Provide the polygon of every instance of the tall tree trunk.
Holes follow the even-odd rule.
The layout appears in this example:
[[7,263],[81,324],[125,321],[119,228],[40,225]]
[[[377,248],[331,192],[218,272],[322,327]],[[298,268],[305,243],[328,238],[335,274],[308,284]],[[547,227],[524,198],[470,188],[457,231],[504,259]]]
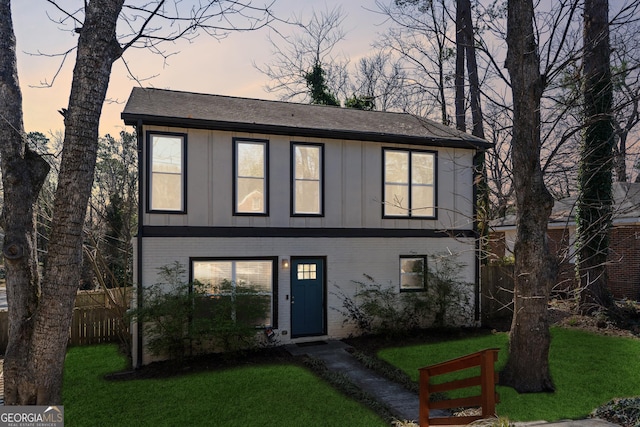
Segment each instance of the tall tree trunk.
[[[11,403],[11,390],[18,381],[33,385],[37,381],[31,373],[19,374],[18,363],[31,357],[29,348],[17,344],[31,339],[33,328],[33,316],[37,311],[40,285],[36,251],[37,245],[34,211],[34,206],[49,169],[48,164],[40,157],[29,150],[23,125],[22,98],[19,86],[15,48],[16,44],[13,28],[10,4],[10,0],[0,0],[0,154],[4,194],[4,203],[2,215],[2,227],[5,232],[3,252],[6,270],[6,286],[8,302],[9,328],[9,344],[6,351],[4,367],[5,389],[9,390],[8,403]],[[25,404],[30,402],[24,398]]]
[[[464,87],[465,57],[467,66],[467,73],[469,77],[470,106],[472,118],[472,134],[484,139],[484,122],[481,107],[479,82],[472,20],[471,15],[471,0],[456,0],[456,95],[455,99],[456,113],[456,129],[466,132],[465,94]],[[489,208],[490,204],[484,151],[479,151],[474,158],[475,179],[477,183],[476,212],[476,221],[479,239],[478,244],[482,255],[481,259],[484,264],[488,259],[487,253]]]
[[465,56],[467,61],[467,70],[469,78],[470,107],[472,118],[472,133],[473,135],[484,139],[484,123],[480,99],[480,88],[476,55],[475,43],[471,13],[471,4],[470,0],[458,0],[459,7],[461,7],[462,21],[462,27],[465,52]]
[[585,130],[581,150],[581,160],[579,172],[579,183],[580,189],[577,207],[578,262],[577,266],[580,278],[580,312],[591,312],[601,307],[610,308],[615,304],[608,289],[606,267],[612,212],[612,178],[614,133],[612,117],[612,92],[608,16],[608,0],[585,0],[584,25],[583,33],[584,43],[584,81],[583,85]]
[[[426,37],[435,37],[438,51],[438,59],[437,63],[438,71],[438,99],[440,106],[441,121],[444,125],[448,126],[450,122],[447,111],[447,98],[445,92],[445,58],[447,54],[445,45],[447,39],[445,34],[445,30],[439,27],[444,22],[444,15],[442,16],[440,22],[437,16],[438,12],[436,8],[435,1],[430,2],[430,13],[434,30],[433,34],[425,34]],[[442,11],[443,15],[445,10],[444,4],[442,4]]]
[[539,71],[540,61],[533,27],[534,13],[532,0],[508,0],[507,38],[508,51],[506,61],[506,67],[510,74],[514,105],[512,151],[517,215],[516,220],[514,313],[510,334],[509,354],[506,368],[501,372],[500,383],[514,388],[519,392],[535,392],[550,391],[554,389],[549,369],[548,358],[550,339],[547,307],[550,290],[556,278],[557,266],[548,249],[547,238],[547,224],[554,200],[544,185],[540,163],[540,101],[544,86],[544,80]]
[[[125,0],[96,0],[85,3],[85,19],[79,35],[71,92],[65,118],[65,133],[61,164],[54,204],[53,216],[47,263],[38,293],[37,287],[30,284],[24,274],[20,275],[11,270],[6,271],[10,310],[22,311],[21,302],[29,300],[31,313],[29,318],[9,316],[20,324],[10,326],[9,344],[5,358],[5,403],[10,404],[60,404],[64,361],[75,297],[79,284],[83,237],[82,230],[92,183],[98,143],[98,128],[101,110],[106,94],[112,65],[122,52],[116,38],[116,22]],[[10,16],[8,0],[0,0],[6,9],[0,12],[2,22]],[[4,216],[6,222],[16,221],[15,217],[21,214],[7,209]],[[34,262],[34,255],[24,250],[21,254],[25,264]],[[3,174],[5,167],[5,154],[3,150]],[[6,54],[4,46],[0,55]],[[5,196],[8,190],[5,184]],[[33,205],[33,200],[27,202]]]

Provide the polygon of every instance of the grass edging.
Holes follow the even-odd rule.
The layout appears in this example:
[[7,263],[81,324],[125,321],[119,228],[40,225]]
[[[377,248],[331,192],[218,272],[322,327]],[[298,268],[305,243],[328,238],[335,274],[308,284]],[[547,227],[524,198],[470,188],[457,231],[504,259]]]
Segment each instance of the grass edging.
[[346,375],[329,370],[326,366],[325,362],[319,359],[308,356],[303,356],[302,361],[304,366],[341,393],[370,409],[388,423],[393,423],[398,417],[391,411],[389,407],[378,401],[374,397],[357,387]]
[[418,394],[419,392],[419,384],[411,379],[410,376],[400,369],[381,359],[374,355],[356,350],[352,350],[351,355],[365,367],[394,382],[402,386],[409,391]]

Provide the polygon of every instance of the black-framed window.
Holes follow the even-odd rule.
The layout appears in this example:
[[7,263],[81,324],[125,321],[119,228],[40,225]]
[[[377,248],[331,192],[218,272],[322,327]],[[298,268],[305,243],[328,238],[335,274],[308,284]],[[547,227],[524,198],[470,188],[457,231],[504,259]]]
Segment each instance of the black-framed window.
[[147,162],[148,166],[147,193],[147,210],[151,212],[182,213],[186,212],[186,161],[187,135],[177,133],[147,132]]
[[401,217],[436,218],[436,199],[437,195],[436,184],[437,153],[432,151],[397,149],[385,148],[383,152],[383,217]]
[[204,285],[206,293],[211,296],[214,303],[224,298],[233,299],[235,304],[234,317],[245,319],[249,316],[253,316],[250,305],[251,301],[256,302],[256,298],[267,307],[265,318],[257,319],[251,317],[250,321],[257,327],[277,327],[277,257],[253,257],[249,258],[191,258],[191,278],[192,282],[198,281]]
[[322,216],[324,208],[324,145],[318,144],[292,142],[291,147],[292,182],[291,189],[291,214],[294,216]]
[[427,256],[406,255],[408,256],[400,256],[400,291],[421,291],[426,289],[427,267]]
[[268,215],[268,140],[234,139],[234,213],[242,215]]

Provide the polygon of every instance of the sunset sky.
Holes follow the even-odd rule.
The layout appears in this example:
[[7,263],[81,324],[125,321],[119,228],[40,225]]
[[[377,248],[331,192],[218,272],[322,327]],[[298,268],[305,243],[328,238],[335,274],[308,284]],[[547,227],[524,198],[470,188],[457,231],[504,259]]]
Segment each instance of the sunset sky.
[[[161,57],[139,50],[126,52],[125,57],[139,78],[158,76],[142,83],[146,86],[168,89],[268,99],[277,96],[266,92],[264,88],[268,81],[252,64],[264,65],[269,61],[271,48],[267,40],[269,29],[254,32],[232,33],[228,38],[218,41],[204,34],[193,43],[180,43],[171,48],[179,52],[164,65]],[[52,87],[38,88],[43,83],[52,81],[61,62],[61,57],[51,57],[75,46],[78,36],[48,18],[61,15],[45,0],[12,1],[13,20],[17,43],[19,77],[23,95],[23,106],[26,132],[39,131],[48,135],[63,130],[63,117],[56,111],[67,106],[75,57],[71,55],[64,64]],[[366,9],[377,10],[374,0],[276,0],[274,10],[278,17],[289,18],[294,14],[308,18],[314,9],[320,11],[340,5],[347,16],[344,22],[344,29],[347,33],[346,39],[336,48],[354,62],[368,53],[384,18]],[[120,115],[132,87],[138,84],[130,78],[122,62],[114,63],[107,99],[112,100],[104,105],[99,135],[109,134],[116,135],[124,128]],[[61,5],[76,9],[82,3],[78,0],[60,0]],[[294,29],[280,24],[277,30],[290,34]],[[263,4],[263,0],[254,0],[254,4]]]

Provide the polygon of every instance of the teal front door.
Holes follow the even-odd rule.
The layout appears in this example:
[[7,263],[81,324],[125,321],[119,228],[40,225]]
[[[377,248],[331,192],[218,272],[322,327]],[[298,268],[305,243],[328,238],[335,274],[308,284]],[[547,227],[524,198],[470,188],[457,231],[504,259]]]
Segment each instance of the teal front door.
[[292,323],[291,330],[292,337],[310,336],[326,334],[326,299],[324,263],[324,258],[292,258],[291,265],[291,319]]

